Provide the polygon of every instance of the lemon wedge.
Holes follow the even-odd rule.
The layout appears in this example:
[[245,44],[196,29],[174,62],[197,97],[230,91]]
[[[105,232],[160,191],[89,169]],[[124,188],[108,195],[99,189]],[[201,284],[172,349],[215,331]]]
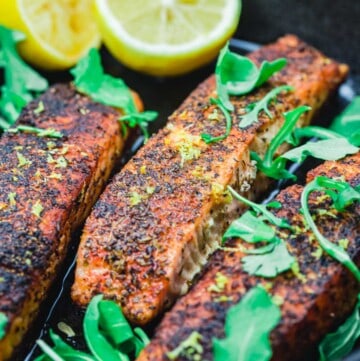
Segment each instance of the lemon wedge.
[[0,24],[12,29],[19,30],[25,34],[26,39],[19,44],[19,51],[23,58],[30,63],[43,69],[52,70],[65,69],[71,67],[93,47],[98,47],[100,44],[100,35],[93,15],[92,0],[5,0],[1,2],[0,20]]
[[241,10],[241,0],[95,0],[95,8],[101,34],[106,45],[114,57],[130,68],[146,73],[159,76],[169,76],[183,74],[209,62],[217,55],[220,49],[231,36],[237,27]]

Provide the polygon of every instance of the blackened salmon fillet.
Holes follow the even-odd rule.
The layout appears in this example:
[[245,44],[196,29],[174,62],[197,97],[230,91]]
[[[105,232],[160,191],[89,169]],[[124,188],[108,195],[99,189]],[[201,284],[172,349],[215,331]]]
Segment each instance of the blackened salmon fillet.
[[0,342],[0,360],[7,359],[21,340],[33,319],[53,280],[66,253],[72,231],[82,224],[105,184],[116,160],[119,156],[124,144],[118,120],[119,112],[109,107],[95,103],[88,98],[77,93],[71,85],[55,85],[39,98],[28,105],[21,114],[17,124],[34,126],[46,129],[52,128],[62,133],[64,138],[56,139],[23,132],[3,134],[0,140],[0,312],[4,313],[8,319],[5,336]]
[[[353,275],[338,262],[325,253],[319,253],[319,245],[314,235],[308,228],[301,213],[300,199],[303,187],[298,184],[284,189],[276,198],[282,205],[281,209],[274,211],[278,217],[286,219],[296,232],[292,233],[285,229],[278,230],[278,236],[285,240],[289,251],[296,258],[299,265],[299,272],[297,276],[290,270],[274,278],[266,279],[250,275],[244,272],[241,260],[246,255],[239,251],[227,251],[219,250],[214,253],[198,282],[187,295],[180,299],[164,317],[157,329],[151,342],[139,356],[138,361],[150,361],[169,360],[166,353],[174,349],[193,332],[198,332],[201,336],[200,344],[204,348],[200,359],[213,361],[212,346],[213,337],[224,338],[225,316],[230,307],[237,303],[252,287],[261,284],[279,301],[282,315],[279,325],[272,331],[270,338],[273,350],[272,360],[281,361],[316,359],[316,346],[328,332],[332,331],[347,317],[354,307],[360,289],[360,285]],[[310,210],[321,233],[332,242],[347,239],[347,251],[358,265],[360,264],[360,206],[358,202],[343,212],[338,212],[332,207],[330,198],[314,192],[310,198]],[[320,175],[336,179],[344,179],[353,186],[360,185],[360,153],[337,161],[329,161],[311,171],[308,176],[309,181]],[[222,276],[224,288],[216,288],[216,277]],[[230,241],[230,246],[235,248],[243,242],[239,239]],[[190,360],[183,354],[175,360]]]
[[[152,320],[173,303],[177,296],[186,293],[194,277],[206,262],[209,255],[217,248],[222,234],[229,224],[243,209],[237,201],[232,201],[226,191],[227,185],[231,185],[238,191],[250,198],[263,191],[267,184],[264,178],[256,176],[256,166],[250,159],[250,149],[263,156],[271,140],[283,123],[283,113],[300,105],[308,105],[313,108],[300,119],[299,126],[308,124],[314,113],[341,82],[347,73],[347,67],[326,57],[294,36],[290,35],[282,38],[273,44],[262,48],[248,56],[259,65],[264,59],[269,61],[282,57],[288,59],[288,65],[265,85],[248,95],[232,98],[236,110],[232,117],[233,124],[230,134],[225,140],[207,145],[200,136],[203,132],[217,137],[225,132],[224,117],[215,105],[211,105],[210,98],[216,97],[215,77],[211,76],[200,85],[170,117],[165,128],[158,132],[128,163],[113,179],[100,198],[85,225],[78,254],[75,281],[72,290],[72,298],[79,304],[85,306],[95,294],[101,293],[120,304],[127,318],[133,323],[144,325]],[[245,113],[248,106],[261,99],[273,88],[285,84],[293,86],[295,91],[280,94],[270,108],[273,115],[272,120],[261,111],[259,120],[244,130],[238,127],[239,117]]]

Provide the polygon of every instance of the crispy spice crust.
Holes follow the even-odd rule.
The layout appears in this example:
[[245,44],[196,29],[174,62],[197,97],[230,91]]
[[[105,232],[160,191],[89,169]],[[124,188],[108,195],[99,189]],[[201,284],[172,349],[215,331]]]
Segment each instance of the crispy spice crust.
[[[325,335],[345,319],[354,307],[360,287],[351,273],[335,260],[325,254],[318,259],[315,253],[319,246],[314,236],[304,225],[304,220],[300,212],[300,198],[303,187],[295,185],[282,191],[276,199],[282,203],[282,208],[275,212],[277,216],[288,220],[297,232],[278,231],[281,238],[286,240],[289,251],[297,258],[302,276],[298,278],[290,271],[269,280],[247,274],[242,270],[241,259],[245,254],[238,252],[217,251],[210,260],[199,281],[187,295],[180,299],[159,325],[151,342],[138,359],[139,361],[152,360],[168,360],[165,354],[176,347],[195,330],[202,335],[201,345],[205,348],[201,359],[212,360],[212,337],[223,338],[225,316],[229,308],[238,302],[248,290],[258,284],[268,288],[270,293],[283,301],[281,308],[282,317],[280,323],[271,334],[271,341],[274,353],[272,359],[277,361],[313,359],[316,354],[316,345]],[[334,243],[345,238],[349,240],[348,252],[358,265],[360,264],[360,204],[349,207],[345,212],[322,212],[331,208],[330,198],[313,193],[310,199],[310,209],[322,234]],[[360,153],[337,162],[327,162],[310,172],[309,179],[321,175],[337,178],[342,177],[354,186],[360,184]],[[215,292],[208,288],[213,285],[218,271],[228,279],[223,292]],[[232,240],[229,245],[234,246],[242,241]],[[185,356],[177,360],[188,360]],[[218,301],[222,296],[224,301]]]
[[[113,180],[102,195],[86,223],[79,250],[75,282],[72,291],[72,297],[79,304],[86,305],[95,294],[102,293],[120,303],[127,318],[137,324],[146,324],[168,307],[179,294],[185,293],[194,276],[217,245],[222,233],[241,208],[235,201],[228,205],[226,194],[214,191],[216,187],[221,190],[229,184],[251,197],[264,189],[266,182],[254,182],[255,169],[249,158],[249,149],[255,150],[261,154],[265,152],[270,140],[280,127],[283,121],[282,113],[303,104],[311,105],[313,110],[302,118],[301,124],[307,124],[315,112],[346,75],[347,67],[334,62],[293,36],[286,36],[270,46],[266,46],[249,56],[257,63],[285,56],[289,62],[285,70],[274,76],[268,84],[246,96],[232,99],[236,109],[231,132],[225,141],[207,145],[200,139],[200,134],[209,133],[215,136],[224,133],[224,117],[219,111],[218,120],[212,120],[208,117],[215,112],[215,106],[209,105],[209,99],[216,96],[214,75],[201,84],[169,119],[168,124],[142,148]],[[259,122],[244,130],[238,128],[238,116],[244,114],[247,105],[262,98],[270,89],[283,84],[293,85],[296,91],[279,95],[277,102],[269,107],[274,115],[272,120],[261,114]]]
[[[45,128],[54,128],[65,135],[62,139],[41,138],[33,134],[21,133],[16,134],[4,133],[0,141],[0,312],[4,312],[9,320],[5,337],[0,343],[0,360],[8,358],[16,345],[20,342],[29,325],[35,316],[39,305],[46,295],[47,290],[55,277],[60,264],[65,255],[72,231],[82,224],[106,182],[115,160],[121,151],[123,143],[118,122],[119,113],[113,109],[92,102],[86,97],[79,95],[70,85],[57,85],[52,87],[42,96],[27,106],[20,117],[18,123]],[[35,110],[41,100],[45,110],[37,114]]]

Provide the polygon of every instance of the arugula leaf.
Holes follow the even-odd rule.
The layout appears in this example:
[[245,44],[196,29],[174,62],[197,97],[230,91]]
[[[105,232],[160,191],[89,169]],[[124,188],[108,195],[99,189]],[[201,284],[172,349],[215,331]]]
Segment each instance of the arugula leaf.
[[344,157],[349,154],[354,154],[358,152],[359,148],[353,145],[345,138],[335,138],[331,139],[322,140],[315,142],[308,142],[305,144],[296,148],[290,150],[282,155],[281,154],[281,158],[290,160],[296,163],[301,163],[309,156],[319,159],[326,160],[335,160],[340,159]]
[[[360,131],[360,96],[356,96],[352,101],[339,116],[336,117],[330,126],[330,129],[342,135],[347,138],[353,143],[358,138]],[[360,145],[358,142],[354,145]]]
[[353,187],[348,183],[340,180],[336,180],[329,178],[325,176],[318,176],[316,179],[316,183],[319,187],[322,190],[331,197],[334,203],[334,207],[339,211],[344,211],[346,207],[352,204],[356,201],[360,201],[360,186]]
[[270,248],[268,247],[264,250],[260,248],[260,254],[246,256],[242,258],[243,267],[246,272],[252,275],[260,276],[270,278],[274,277],[278,274],[291,269],[292,266],[296,260],[293,256],[290,255],[288,251],[285,243],[278,238],[276,242],[273,246],[267,253],[266,251]]
[[329,129],[318,126],[305,126],[307,127],[300,128],[296,128],[293,135],[296,142],[292,145],[298,145],[300,141],[300,139],[305,137],[310,138],[314,137],[320,139],[331,139],[340,138],[344,137],[340,134]]
[[16,43],[24,39],[24,36],[18,32],[13,31],[0,25],[0,67],[4,68],[4,79],[5,83],[1,88],[0,111],[0,128],[7,129],[10,125],[14,124],[24,106],[41,92],[47,89],[48,83],[46,79],[41,76],[24,62],[18,54],[16,48]]
[[278,156],[274,161],[274,157],[278,149],[285,141],[289,141],[289,137],[298,120],[302,114],[310,109],[310,107],[304,106],[300,106],[288,112],[284,113],[284,123],[283,125],[275,136],[270,142],[269,146],[262,160],[255,152],[251,152],[251,158],[257,162],[257,168],[261,171],[266,175],[273,178],[278,179],[282,179],[292,178],[296,177],[285,169],[286,164],[286,160]]
[[[299,128],[295,130],[294,135],[290,136],[293,128],[296,122],[302,113],[310,109],[309,107],[303,106],[284,114],[285,120],[284,124],[278,133],[270,143],[269,147],[262,160],[255,152],[251,152],[251,158],[257,162],[258,169],[268,176],[275,179],[296,179],[296,176],[292,174],[286,169],[287,161],[289,160],[296,163],[301,163],[309,156],[325,160],[338,160],[349,154],[353,154],[359,151],[359,148],[352,144],[343,136],[333,131],[318,127],[310,126],[303,129]],[[285,141],[295,144],[299,143],[300,138],[306,136],[315,136],[324,140],[314,141],[310,141],[301,146],[292,149],[274,159],[278,147]]]
[[249,243],[255,243],[261,241],[272,241],[275,236],[275,230],[266,224],[259,218],[255,216],[249,211],[246,211],[240,218],[233,221],[229,227],[226,231],[223,236],[223,240],[233,237],[238,237],[244,240]]
[[283,58],[277,59],[271,62],[263,61],[259,69],[255,63],[248,58],[232,52],[230,52],[228,44],[221,50],[217,63],[215,72],[218,83],[224,86],[228,94],[237,95],[242,95],[250,92],[255,88],[266,82],[274,73],[279,71],[287,64],[287,60]]
[[55,346],[51,347],[41,340],[38,340],[37,343],[42,350],[43,350],[44,354],[36,358],[35,361],[41,361],[62,360],[73,360],[73,359],[81,361],[96,361],[96,359],[92,356],[83,352],[74,349],[66,343],[56,334],[50,329],[50,337]]
[[86,311],[83,323],[84,334],[87,345],[92,354],[87,354],[76,350],[62,341],[60,337],[51,331],[50,336],[55,346],[52,348],[43,341],[39,339],[37,342],[45,354],[37,358],[36,361],[60,360],[75,360],[92,361],[96,360],[107,361],[130,361],[129,355],[135,355],[136,358],[149,340],[145,333],[139,328],[135,328],[133,331],[116,303],[112,301],[102,300],[102,295],[96,295],[91,301]]
[[273,89],[269,92],[259,101],[252,105],[252,109],[246,114],[240,117],[239,128],[245,128],[249,126],[258,121],[258,116],[261,111],[264,111],[268,116],[271,120],[272,115],[268,108],[269,103],[282,91],[291,91],[294,89],[289,86],[283,85]]
[[231,116],[222,102],[221,98],[215,99],[217,98],[211,98],[209,103],[217,105],[218,107],[223,113],[225,117],[226,125],[226,130],[224,134],[220,136],[214,137],[209,134],[204,133],[200,135],[202,136],[201,137],[205,142],[207,144],[219,141],[225,139],[229,134],[231,130],[232,122]]
[[230,187],[228,187],[233,197],[243,202],[249,206],[255,211],[262,215],[257,217],[249,211],[245,212],[240,218],[233,221],[223,236],[223,240],[232,237],[238,237],[246,242],[251,243],[266,242],[271,243],[261,247],[248,250],[244,249],[243,251],[251,255],[242,258],[243,268],[247,273],[265,277],[274,277],[280,273],[290,269],[295,262],[295,258],[289,254],[285,243],[275,235],[275,230],[263,221],[266,220],[279,227],[292,229],[286,220],[278,218],[266,208],[270,206],[278,208],[282,205],[278,202],[273,202],[268,205],[260,205],[250,201],[238,194]]
[[131,92],[122,79],[113,77],[104,73],[101,63],[99,52],[95,49],[91,49],[86,57],[80,60],[76,66],[70,71],[74,78],[74,85],[78,91],[91,97],[95,101],[103,104],[122,109],[125,115],[118,120],[123,121],[130,127],[139,126],[144,133],[145,141],[149,138],[147,131],[148,122],[152,121],[158,116],[157,112],[149,112],[139,113],[136,108]]
[[358,295],[358,301],[353,312],[346,320],[336,331],[327,335],[322,341],[319,346],[320,361],[335,361],[339,360],[348,355],[353,348],[357,340],[360,336],[360,295]]
[[2,312],[0,312],[0,340],[4,337],[6,333],[5,330],[8,323],[8,319],[6,315]]
[[239,303],[229,309],[226,316],[225,325],[225,338],[221,339],[213,338],[213,347],[214,361],[254,361],[265,361],[270,360],[272,353],[269,337],[271,331],[276,327],[281,317],[280,308],[273,303],[271,298],[262,287],[257,286],[250,290],[242,299]]
[[[337,204],[343,206],[348,205],[351,199],[353,201],[360,199],[354,196],[352,191],[350,197],[348,197],[349,192],[342,193],[343,189],[343,182],[334,180],[331,180],[331,189],[326,182],[327,177],[317,177],[305,186],[301,196],[301,202],[304,218],[316,237],[323,250],[330,256],[338,261],[351,271],[357,280],[360,281],[360,271],[356,265],[351,259],[347,252],[340,246],[330,241],[321,234],[311,216],[309,208],[308,201],[310,194],[315,191],[323,191],[333,196],[334,198],[334,193],[337,193]],[[346,197],[346,199],[341,200],[341,197]],[[358,191],[353,188],[354,193]]]
[[244,203],[248,206],[252,208],[255,212],[262,214],[269,222],[281,228],[286,228],[291,229],[291,227],[288,223],[287,220],[276,217],[275,215],[268,210],[266,205],[264,205],[258,204],[249,200],[242,196],[238,193],[230,186],[227,187],[233,197],[240,201]]

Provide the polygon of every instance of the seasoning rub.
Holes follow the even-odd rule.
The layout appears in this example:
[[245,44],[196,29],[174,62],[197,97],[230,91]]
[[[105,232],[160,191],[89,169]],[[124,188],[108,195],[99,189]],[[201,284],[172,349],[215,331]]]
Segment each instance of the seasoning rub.
[[[278,58],[286,58],[289,64],[280,72],[275,74],[264,86],[243,97],[231,97],[236,110],[232,114],[232,127],[229,135],[223,140],[207,144],[201,138],[201,134],[211,134],[214,138],[225,133],[225,117],[209,99],[216,98],[215,76],[211,76],[198,87],[169,119],[167,126],[151,139],[114,178],[100,198],[86,223],[79,248],[75,281],[72,291],[72,298],[79,304],[86,305],[94,295],[101,293],[119,303],[130,322],[142,325],[148,323],[170,306],[179,295],[186,293],[194,277],[206,262],[209,255],[216,249],[227,226],[242,210],[242,206],[232,198],[225,188],[229,185],[248,198],[254,198],[267,187],[267,182],[262,176],[256,176],[256,165],[250,160],[249,151],[253,150],[262,157],[271,140],[283,123],[283,113],[301,105],[309,105],[313,109],[300,117],[299,126],[309,123],[312,116],[344,78],[348,68],[329,59],[291,34],[251,54],[250,58],[258,65],[264,60],[272,61]],[[289,85],[295,89],[291,92],[281,92],[269,107],[272,118],[260,111],[259,120],[244,129],[238,128],[239,117],[247,112],[253,103],[258,101],[274,88],[282,85]]]
[[[16,125],[25,125],[48,129],[54,129],[63,135],[60,139],[39,136],[28,132],[4,133],[0,140],[0,313],[6,317],[5,337],[0,341],[0,360],[9,358],[14,349],[18,345],[36,314],[39,306],[56,274],[66,253],[72,231],[82,224],[103,187],[123,146],[123,141],[118,121],[119,113],[112,108],[98,104],[79,94],[70,85],[57,85],[52,87],[39,99],[29,104],[22,113]],[[42,104],[42,111],[38,111],[38,104]]]
[[[275,215],[288,221],[293,230],[277,229],[277,235],[284,240],[289,251],[297,261],[298,268],[281,274],[273,278],[263,278],[246,273],[241,260],[248,255],[235,249],[244,242],[239,239],[232,240],[226,245],[234,251],[217,250],[212,256],[201,278],[188,294],[179,300],[166,315],[158,327],[151,342],[139,356],[138,361],[167,361],[169,353],[195,332],[200,335],[201,360],[213,360],[213,338],[224,338],[224,329],[225,317],[229,309],[240,301],[250,289],[257,285],[264,287],[281,310],[281,318],[277,327],[271,332],[270,337],[273,353],[271,360],[281,361],[318,359],[316,347],[327,333],[334,330],[353,310],[360,288],[359,282],[342,264],[322,251],[318,241],[307,225],[300,211],[301,206],[300,199],[304,187],[295,184],[282,191],[275,199],[281,203],[281,208],[272,211]],[[343,212],[336,211],[332,205],[331,198],[323,193],[313,193],[310,198],[309,208],[321,233],[333,243],[340,244],[346,239],[345,249],[355,263],[359,266],[360,235],[360,206],[358,202],[350,206]],[[329,161],[311,171],[307,177],[309,181],[320,175],[335,179],[341,179],[349,183],[354,187],[360,185],[360,153],[337,161]],[[219,273],[226,281],[224,287],[215,289]],[[176,360],[189,360],[184,351]]]

